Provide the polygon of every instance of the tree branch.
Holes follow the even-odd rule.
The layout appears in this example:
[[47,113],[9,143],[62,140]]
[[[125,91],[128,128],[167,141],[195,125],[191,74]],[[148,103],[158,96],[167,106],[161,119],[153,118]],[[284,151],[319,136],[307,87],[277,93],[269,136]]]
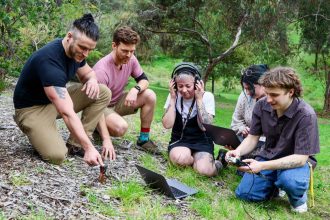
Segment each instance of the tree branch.
[[237,31],[234,42],[233,43],[228,49],[217,57],[218,58],[213,59],[213,63],[217,64],[218,63],[225,57],[231,53],[239,44],[238,44],[242,31],[242,27],[247,17],[247,15],[246,13],[240,22],[239,27],[238,25]]
[[206,82],[210,74],[215,66],[223,59],[234,51],[238,46],[242,45],[243,44],[238,44],[242,31],[242,27],[245,21],[248,16],[248,14],[246,13],[241,20],[239,25],[237,28],[237,32],[235,36],[235,38],[231,46],[224,52],[217,57],[209,61],[209,65],[207,67],[206,72],[205,70],[204,81]]

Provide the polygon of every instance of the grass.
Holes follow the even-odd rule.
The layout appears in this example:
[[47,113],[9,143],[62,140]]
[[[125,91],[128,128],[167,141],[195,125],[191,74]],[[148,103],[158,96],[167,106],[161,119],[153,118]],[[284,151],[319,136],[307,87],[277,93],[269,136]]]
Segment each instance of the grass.
[[0,210],[0,220],[5,220],[5,216],[1,209]]
[[[86,194],[91,210],[95,213],[99,213],[103,216],[112,217],[120,217],[124,219],[161,219],[163,216],[170,215],[172,216],[178,212],[177,208],[171,204],[163,204],[160,194],[154,196],[152,191],[145,186],[140,183],[136,180],[132,180],[125,182],[115,182],[112,187],[107,189],[103,192],[97,192],[87,188],[82,189]],[[119,201],[120,205],[115,207],[108,203],[104,202],[100,199],[100,195],[106,193],[112,201]]]
[[15,172],[15,173],[10,174],[9,180],[10,179],[12,185],[17,186],[21,186],[30,185],[31,183],[29,179],[28,178],[27,173],[24,172],[24,173]]
[[8,85],[9,84],[5,82],[5,80],[0,78],[0,95],[1,93]]

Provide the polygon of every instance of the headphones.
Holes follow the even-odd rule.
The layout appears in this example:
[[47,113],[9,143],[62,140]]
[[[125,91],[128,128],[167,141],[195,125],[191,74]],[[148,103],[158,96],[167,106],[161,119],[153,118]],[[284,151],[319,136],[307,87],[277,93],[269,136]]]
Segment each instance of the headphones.
[[[175,66],[175,67],[171,75],[171,77],[175,82],[175,79],[178,75],[183,74],[191,75],[194,77],[195,81],[195,87],[196,85],[196,83],[201,80],[201,74],[198,67],[192,63],[188,62],[182,62]],[[177,91],[177,87],[176,82],[174,87]],[[194,88],[196,89],[196,87]]]

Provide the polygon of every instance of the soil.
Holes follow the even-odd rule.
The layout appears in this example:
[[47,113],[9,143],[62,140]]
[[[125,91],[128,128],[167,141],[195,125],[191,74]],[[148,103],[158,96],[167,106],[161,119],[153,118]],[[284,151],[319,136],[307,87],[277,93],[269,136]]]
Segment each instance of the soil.
[[[99,171],[99,167],[90,167],[85,164],[82,159],[76,156],[68,158],[66,162],[60,166],[50,164],[42,160],[32,147],[27,138],[18,128],[12,117],[14,112],[12,97],[16,79],[11,79],[11,86],[0,94],[0,134],[1,138],[0,143],[0,220],[3,217],[7,219],[19,219],[38,215],[41,211],[45,217],[53,219],[111,219],[98,213],[93,212],[87,198],[86,194],[81,190],[81,186],[85,186],[92,189],[96,192],[104,192],[105,189],[111,187],[111,183],[115,181],[127,181],[133,178],[140,179],[134,164],[138,161],[138,157],[145,153],[135,148],[133,143],[122,139],[116,139],[114,142],[117,155],[117,160],[111,164],[107,172],[108,179],[104,186],[98,181]],[[167,216],[168,219],[179,219],[194,218],[191,213],[187,210],[187,202],[184,200],[173,200],[161,195],[157,195],[162,197],[161,201],[165,204],[172,204],[178,207],[180,211],[177,216]],[[102,202],[107,203],[113,207],[119,207],[120,203],[116,198],[111,198],[103,193],[96,194]],[[62,120],[58,120],[59,130],[65,141],[68,136],[68,131]],[[155,156],[165,168],[166,162],[162,156]],[[118,216],[116,219],[126,218]]]

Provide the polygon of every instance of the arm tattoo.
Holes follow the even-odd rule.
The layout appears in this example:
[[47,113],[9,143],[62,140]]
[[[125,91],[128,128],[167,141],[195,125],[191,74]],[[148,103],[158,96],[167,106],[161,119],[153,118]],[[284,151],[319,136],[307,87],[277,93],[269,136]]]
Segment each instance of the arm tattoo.
[[280,165],[280,169],[288,169],[295,168],[300,166],[300,162],[294,161],[284,161],[286,162],[281,162]]
[[54,88],[56,92],[59,97],[59,98],[64,99],[65,99],[66,89],[67,88],[54,86]]
[[210,124],[212,123],[212,117],[207,112],[203,103],[201,105],[197,104],[197,106],[199,118],[201,122],[201,123]]
[[171,106],[171,104],[169,104],[169,105],[166,109],[162,117],[163,119],[165,116],[168,112]]

